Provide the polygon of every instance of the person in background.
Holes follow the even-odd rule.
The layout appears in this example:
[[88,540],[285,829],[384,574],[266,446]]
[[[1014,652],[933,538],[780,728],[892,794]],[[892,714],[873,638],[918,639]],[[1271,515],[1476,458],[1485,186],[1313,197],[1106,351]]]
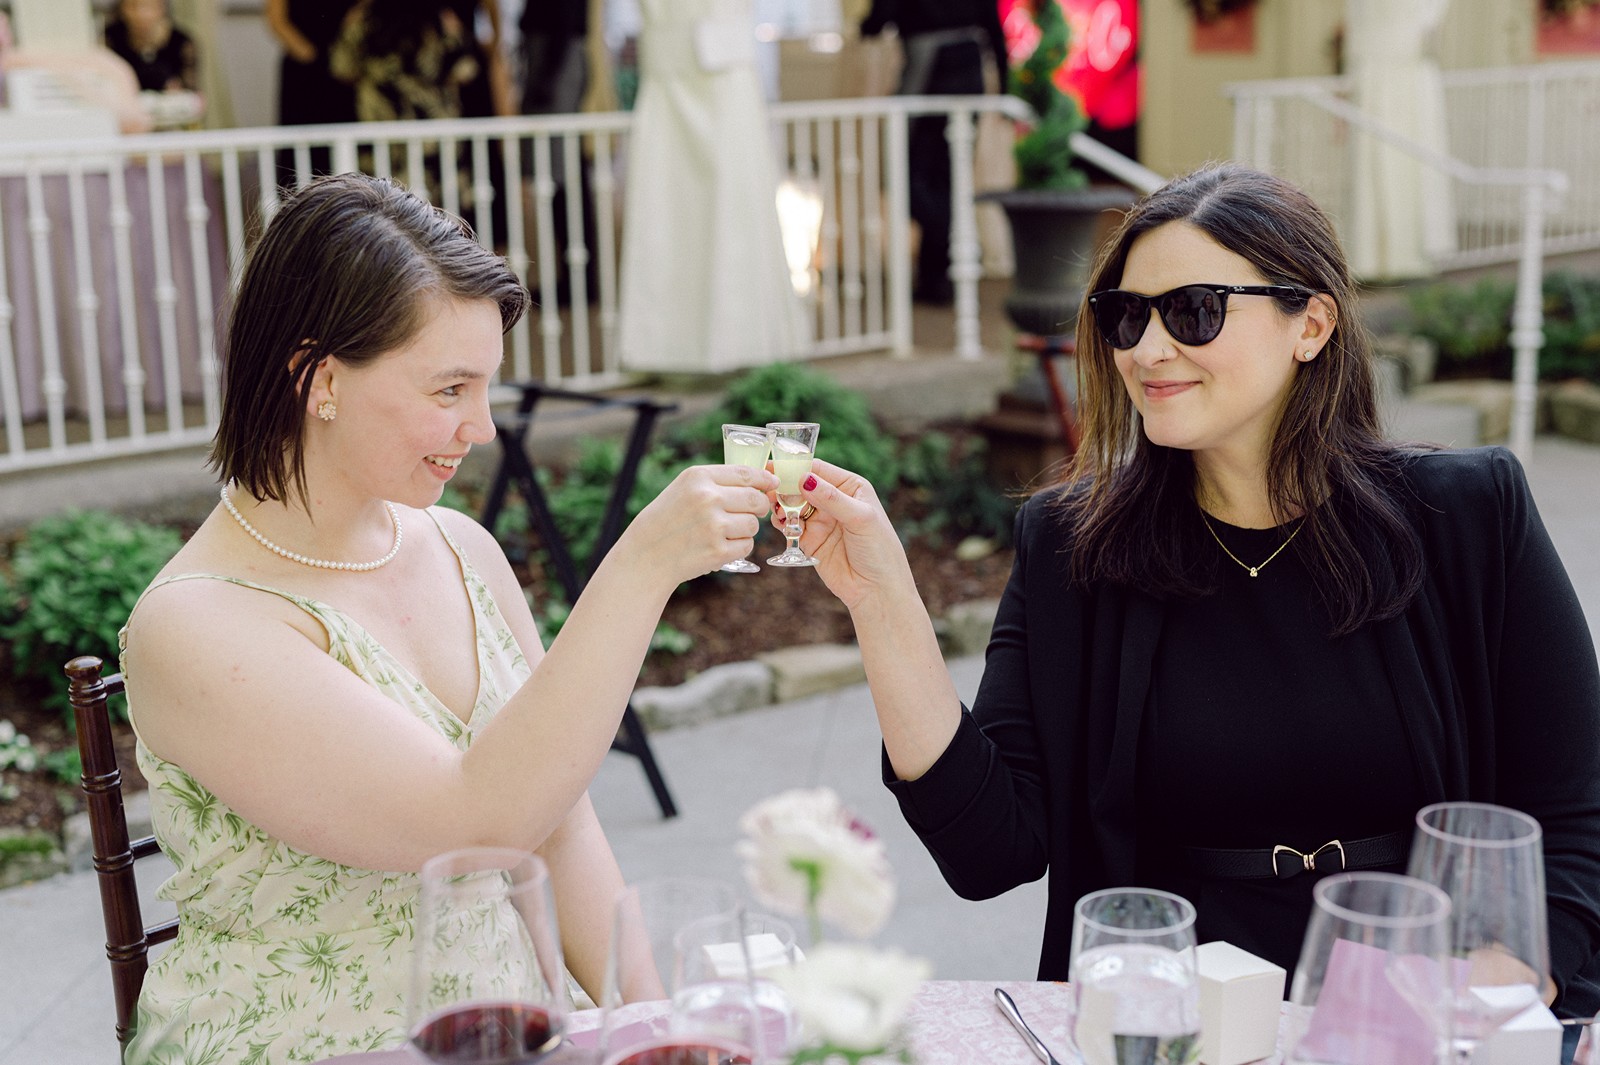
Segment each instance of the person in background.
[[[278,124],[292,126],[350,122],[356,119],[352,86],[332,76],[330,52],[341,31],[346,15],[356,0],[265,0],[265,17],[269,29],[284,50],[280,68]],[[294,185],[298,178],[291,151],[279,151],[277,160],[279,185]],[[332,168],[331,150],[319,146],[311,150],[311,174],[329,173]]]
[[167,0],[120,0],[105,28],[105,43],[108,49],[129,63],[138,79],[140,90],[148,92],[198,91],[198,62],[195,44],[188,34],[175,26],[170,16]]
[[[466,42],[479,67],[479,75],[462,88],[462,114],[469,118],[513,115],[517,113],[514,104],[511,75],[505,57],[500,0],[448,0],[447,5],[462,25]],[[480,22],[487,27],[488,38],[478,37]],[[534,0],[535,4],[550,0]]]
[[870,484],[822,461],[802,491],[815,510],[801,539],[825,584],[850,610],[884,740],[883,778],[953,889],[967,899],[989,898],[1049,874],[1040,980],[1068,979],[1074,901],[1094,889],[1136,885],[1172,891],[1196,903],[1200,940],[1224,940],[1294,971],[1319,877],[1348,868],[1404,872],[1418,808],[1443,800],[1487,801],[1523,810],[1543,825],[1551,970],[1558,1014],[1590,1017],[1600,1005],[1600,670],[1588,621],[1541,520],[1519,461],[1502,447],[1458,451],[1392,443],[1382,433],[1370,340],[1360,322],[1354,284],[1331,222],[1299,188],[1265,173],[1226,163],[1173,179],[1132,207],[1097,258],[1077,327],[1082,443],[1064,482],[1031,497],[1017,515],[1015,564],[994,623],[983,678],[970,712],[958,701],[897,535]]
[[[985,93],[984,54],[992,55],[1001,93],[1007,90],[1008,68],[1006,47],[995,0],[876,0],[860,26],[862,36],[874,37],[893,24],[901,39],[905,60],[898,92],[903,95],[973,95]],[[913,286],[913,299],[930,305],[949,305],[953,300],[953,285],[949,277],[952,198],[946,119],[938,116],[923,116],[911,119],[908,143],[910,183],[910,211],[921,232]]]

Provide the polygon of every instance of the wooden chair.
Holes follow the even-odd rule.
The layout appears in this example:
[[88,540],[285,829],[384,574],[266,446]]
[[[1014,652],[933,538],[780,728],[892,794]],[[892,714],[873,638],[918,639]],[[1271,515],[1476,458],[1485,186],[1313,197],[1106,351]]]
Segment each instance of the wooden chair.
[[132,1033],[135,1008],[146,972],[148,947],[174,939],[179,927],[176,918],[148,928],[143,925],[133,862],[159,852],[153,835],[130,841],[122,797],[122,782],[113,744],[107,699],[124,690],[121,674],[102,677],[103,660],[89,655],[72,659],[64,668],[69,680],[69,698],[73,708],[82,767],[81,785],[85,794],[92,836],[92,853],[100,891],[115,1001],[117,1040],[124,1046]]

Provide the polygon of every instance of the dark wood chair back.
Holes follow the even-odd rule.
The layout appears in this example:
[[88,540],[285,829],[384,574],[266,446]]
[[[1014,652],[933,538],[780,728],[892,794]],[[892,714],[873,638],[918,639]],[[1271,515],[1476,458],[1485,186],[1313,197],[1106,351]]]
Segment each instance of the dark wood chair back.
[[122,796],[122,782],[112,737],[107,698],[124,691],[121,674],[102,677],[103,660],[89,655],[72,659],[65,665],[82,764],[81,786],[85,795],[91,830],[93,862],[98,878],[115,1001],[117,1040],[124,1046],[132,1033],[135,1008],[146,972],[148,947],[174,939],[179,925],[176,918],[148,928],[143,925],[133,862],[159,852],[153,835],[130,841]]

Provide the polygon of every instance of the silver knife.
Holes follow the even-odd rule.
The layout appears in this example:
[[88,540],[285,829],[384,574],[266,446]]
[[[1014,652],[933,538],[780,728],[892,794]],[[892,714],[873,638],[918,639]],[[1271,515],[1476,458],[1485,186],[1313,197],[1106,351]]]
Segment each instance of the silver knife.
[[995,992],[997,1006],[1022,1037],[1035,1056],[1045,1065],[1060,1065],[1043,1043],[1031,1030],[1021,1015],[1013,999],[1004,989],[996,987]]

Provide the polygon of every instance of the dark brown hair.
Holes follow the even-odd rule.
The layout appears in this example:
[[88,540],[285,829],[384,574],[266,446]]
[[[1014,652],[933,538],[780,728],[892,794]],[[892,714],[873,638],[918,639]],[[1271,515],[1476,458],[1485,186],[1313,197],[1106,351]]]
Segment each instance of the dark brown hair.
[[[1384,442],[1373,376],[1371,341],[1358,319],[1353,281],[1331,222],[1302,190],[1279,178],[1235,164],[1217,164],[1172,180],[1135,205],[1108,239],[1093,269],[1088,292],[1115,288],[1120,282],[1130,247],[1140,237],[1169,222],[1185,222],[1252,264],[1266,283],[1290,285],[1322,295],[1333,303],[1334,329],[1316,359],[1298,364],[1269,448],[1267,476],[1270,503],[1280,523],[1301,512],[1306,518],[1297,535],[1337,636],[1401,611],[1423,582],[1421,538],[1408,518],[1400,471],[1411,451]],[[1094,327],[1085,302],[1076,328],[1082,443],[1068,473],[1063,505],[1076,530],[1071,572],[1078,582],[1102,580],[1131,585],[1156,595],[1199,596],[1215,588],[1217,555],[1201,525],[1192,453],[1150,443],[1115,365],[1113,351]],[[1304,297],[1278,301],[1284,314],[1305,310]]]
[[403,346],[423,327],[427,297],[495,301],[505,332],[524,314],[530,296],[505,262],[476,241],[469,226],[387,179],[344,174],[318,179],[289,194],[271,220],[244,269],[230,317],[224,355],[225,383],[220,420],[209,461],[225,483],[230,480],[258,499],[286,500],[291,487],[304,499],[303,435],[307,396],[316,366],[330,355],[357,366]]

